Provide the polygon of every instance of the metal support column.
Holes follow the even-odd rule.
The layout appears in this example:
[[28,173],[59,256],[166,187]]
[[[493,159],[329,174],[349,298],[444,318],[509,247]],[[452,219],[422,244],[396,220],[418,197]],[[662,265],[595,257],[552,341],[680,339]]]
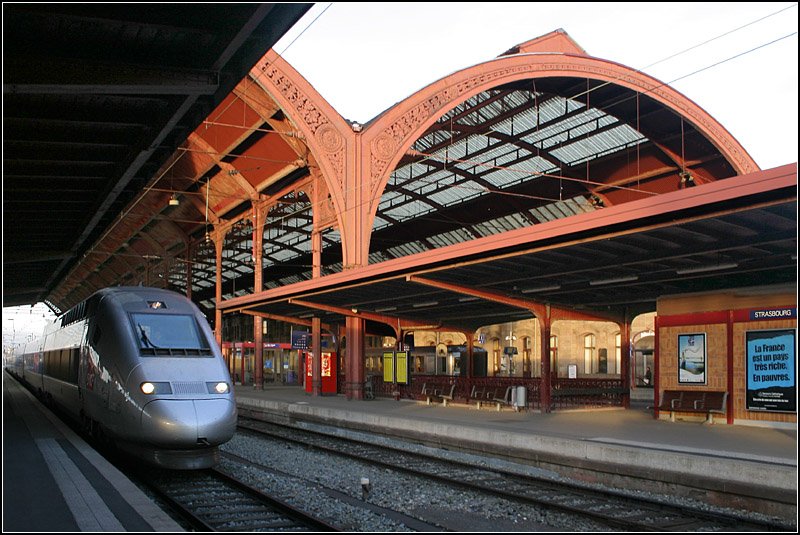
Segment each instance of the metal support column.
[[321,319],[315,316],[311,318],[312,330],[312,396],[319,396],[322,392],[321,365]]
[[540,320],[541,342],[541,371],[540,396],[540,406],[543,413],[551,413],[551,396],[552,382],[550,360],[550,348],[551,326],[550,305],[545,306],[545,314],[538,318]]
[[365,364],[364,361],[364,349],[365,321],[361,318],[349,315],[346,319],[346,336],[347,340],[346,353],[347,364],[346,369],[346,378],[345,393],[348,400],[353,399],[360,400],[364,399]]

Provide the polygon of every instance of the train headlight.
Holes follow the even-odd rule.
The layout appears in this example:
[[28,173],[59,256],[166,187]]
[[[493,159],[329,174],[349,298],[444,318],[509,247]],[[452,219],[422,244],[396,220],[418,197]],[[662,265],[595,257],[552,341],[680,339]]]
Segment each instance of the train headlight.
[[227,382],[207,382],[207,386],[209,394],[226,394],[229,390],[229,386]]
[[171,386],[169,382],[143,382],[140,386],[141,391],[146,395],[157,394],[172,394]]

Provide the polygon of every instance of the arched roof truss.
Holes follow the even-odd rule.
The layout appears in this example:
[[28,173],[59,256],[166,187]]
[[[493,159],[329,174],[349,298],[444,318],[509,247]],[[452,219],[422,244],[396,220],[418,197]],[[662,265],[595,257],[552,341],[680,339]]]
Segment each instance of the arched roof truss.
[[[162,285],[187,294],[187,273],[191,273],[192,297],[209,314],[215,306],[216,250],[210,240],[224,239],[222,263],[223,298],[232,298],[253,291],[252,211],[254,206],[268,210],[270,205],[291,205],[281,217],[282,227],[295,226],[308,242],[310,214],[286,215],[298,206],[293,189],[307,179],[313,159],[291,123],[281,109],[254,81],[246,77],[186,140],[151,180],[147,187],[126,207],[122,214],[59,285],[54,294],[61,309],[68,309],[96,289],[115,284],[141,284]],[[266,265],[283,263],[283,251],[303,252],[302,237],[267,231],[266,251],[271,248]],[[124,258],[122,265],[112,269],[118,258]]]
[[420,252],[669,192],[758,170],[751,158],[725,130],[699,107],[672,89],[642,73],[611,62],[591,57],[560,30],[518,46],[496,59],[453,74],[426,87],[382,114],[366,126],[362,146],[367,149],[362,163],[369,170],[374,200],[369,262]]
[[394,258],[599,209],[685,187],[684,177],[690,177],[694,185],[736,175],[736,169],[714,145],[676,112],[644,93],[601,80],[559,76],[516,81],[482,91],[447,110],[410,145],[390,174],[374,216],[370,258]]

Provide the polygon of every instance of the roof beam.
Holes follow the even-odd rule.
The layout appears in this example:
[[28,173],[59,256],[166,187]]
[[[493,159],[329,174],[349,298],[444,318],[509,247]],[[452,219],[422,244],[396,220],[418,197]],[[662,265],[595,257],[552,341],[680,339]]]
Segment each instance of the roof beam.
[[[14,79],[4,81],[3,94],[44,94],[147,95],[213,95],[219,88],[218,75],[215,71],[193,70],[161,67],[157,68],[127,64],[122,66],[90,61],[84,59],[72,63],[63,61],[44,62],[39,58],[34,62],[20,61],[11,67],[4,65],[4,71],[14,73]],[[16,83],[14,80],[25,80],[25,83]],[[91,76],[87,77],[87,72],[91,72]],[[91,83],[86,83],[87,79],[91,79]]]
[[431,325],[430,321],[422,322],[410,319],[364,311],[356,308],[349,309],[291,298],[289,298],[288,303],[347,316],[357,317],[385,324],[393,328],[397,333],[412,329],[440,330],[455,331],[459,332],[464,329],[445,326],[440,323],[435,325]]

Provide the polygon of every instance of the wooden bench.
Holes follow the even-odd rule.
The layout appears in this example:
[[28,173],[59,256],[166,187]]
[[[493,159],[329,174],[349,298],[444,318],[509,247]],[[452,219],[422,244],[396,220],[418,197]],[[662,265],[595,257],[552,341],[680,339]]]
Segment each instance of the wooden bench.
[[662,394],[661,402],[657,408],[660,411],[670,412],[670,421],[675,421],[675,412],[706,414],[706,423],[713,423],[713,414],[725,414],[726,410],[727,392],[718,391],[665,390]]

